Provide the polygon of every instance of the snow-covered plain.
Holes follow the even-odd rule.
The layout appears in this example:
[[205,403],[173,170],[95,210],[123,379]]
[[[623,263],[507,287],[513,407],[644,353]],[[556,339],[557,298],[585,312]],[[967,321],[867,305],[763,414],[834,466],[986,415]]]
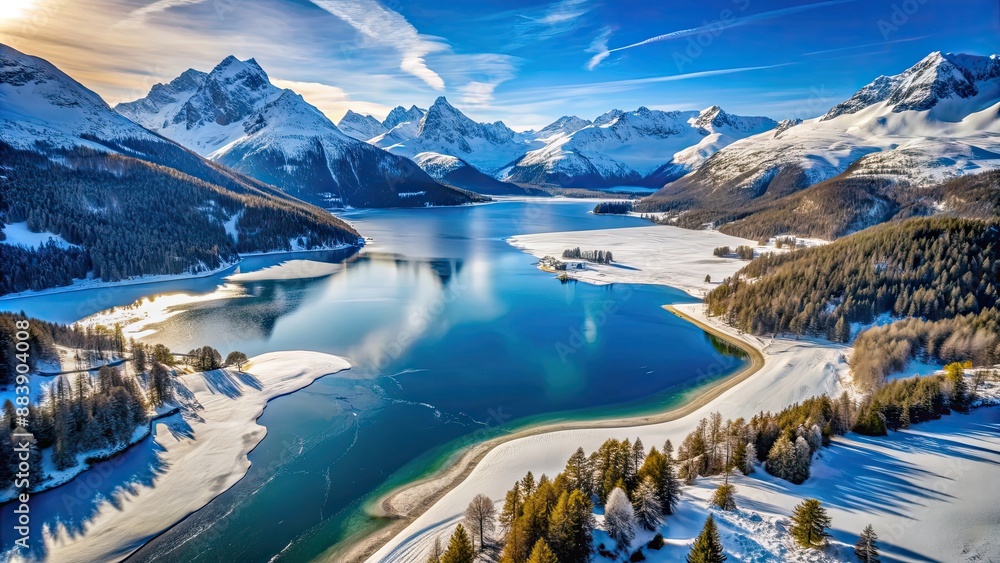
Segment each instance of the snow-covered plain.
[[[586,269],[581,270],[573,269],[568,273],[574,278],[595,284],[624,283],[659,284],[672,286],[700,298],[717,284],[743,267],[748,262],[735,258],[722,258],[712,255],[715,247],[748,245],[757,248],[757,242],[727,235],[714,231],[697,231],[670,226],[655,225],[644,227],[521,235],[509,238],[508,243],[538,258],[550,256],[560,259],[564,250],[579,247],[584,250],[612,251],[615,263],[608,265],[585,263]],[[705,275],[710,275],[712,283],[705,283]]]
[[307,351],[286,351],[265,354],[251,359],[244,373],[226,370],[184,375],[178,378],[180,400],[183,404],[183,417],[189,428],[183,433],[172,432],[165,424],[157,424],[152,436],[163,449],[158,460],[171,470],[162,472],[151,486],[140,486],[122,492],[98,508],[94,516],[86,525],[86,533],[71,536],[62,528],[48,531],[45,538],[47,557],[52,561],[69,562],[120,561],[154,536],[203,506],[236,483],[245,475],[250,465],[247,455],[264,437],[266,429],[255,422],[270,399],[301,389],[324,375],[333,374],[350,368],[350,362],[337,356]]

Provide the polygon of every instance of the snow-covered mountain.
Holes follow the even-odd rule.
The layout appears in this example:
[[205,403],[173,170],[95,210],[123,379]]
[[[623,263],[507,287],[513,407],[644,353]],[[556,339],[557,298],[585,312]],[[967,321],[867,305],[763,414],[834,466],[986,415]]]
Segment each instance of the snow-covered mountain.
[[384,129],[388,131],[404,123],[411,123],[418,124],[426,112],[413,104],[408,110],[402,106],[397,106],[390,111],[386,118],[381,124]]
[[321,112],[293,91],[273,86],[262,68],[252,59],[241,61],[230,55],[207,74],[189,71],[167,85],[155,87],[146,98],[116,106],[116,111],[152,130],[183,145],[204,156],[307,200],[328,205],[344,204],[361,207],[404,206],[431,204],[456,204],[470,201],[468,195],[438,184],[411,161],[388,153],[344,134]]
[[421,118],[415,130],[411,127],[405,127],[406,121],[395,127],[387,134],[374,138],[370,142],[391,152],[413,158],[420,153],[428,152],[453,156],[471,164],[481,171],[493,174],[515,160],[536,144],[530,137],[516,133],[500,121],[492,123],[478,123],[469,118],[447,101],[445,97],[439,97]]
[[445,184],[487,195],[525,195],[548,196],[551,194],[540,189],[520,186],[511,183],[498,180],[480,171],[463,160],[453,156],[429,152],[416,154],[413,159],[422,169],[435,179]]
[[716,105],[701,111],[657,111],[643,107],[631,112],[612,110],[600,116],[592,124],[578,118],[565,117],[540,131],[537,137],[545,143],[543,147],[527,152],[505,175],[506,179],[522,183],[574,187],[599,187],[619,185],[661,185],[692,170],[721,148],[739,139],[774,128],[778,123],[766,117],[744,117],[728,114]]
[[[222,266],[238,258],[237,253],[339,246],[356,243],[358,232],[330,214],[291,197],[269,185],[209,161],[174,142],[153,133],[112,110],[103,99],[49,63],[0,44],[0,191],[3,195],[0,225],[27,222],[34,231],[51,233],[70,245],[42,252],[0,245],[0,292],[56,287],[91,274],[112,282],[136,275],[192,273]],[[195,88],[204,76],[191,73],[157,91],[148,103],[158,106],[169,105],[179,91]]]
[[0,140],[18,149],[43,150],[84,146],[103,151],[120,151],[124,145],[145,143],[169,146],[167,142],[111,110],[107,103],[96,94],[71,78],[43,59],[27,55],[5,45],[0,45]]
[[[747,208],[747,202],[775,200],[822,182],[865,181],[885,192],[887,183],[902,186],[924,186],[960,175],[1000,167],[1000,61],[996,54],[988,57],[934,52],[899,75],[878,78],[819,118],[783,122],[776,131],[751,136],[720,150],[695,171],[670,184],[643,202],[643,209],[717,209],[719,217],[732,217],[732,209]],[[895,195],[882,194],[869,200],[872,223],[893,209]],[[802,204],[815,207],[815,202]]]
[[367,141],[372,138],[384,134],[389,131],[379,121],[370,115],[364,115],[348,110],[342,119],[337,123],[337,127],[345,134],[358,140],[363,141]]

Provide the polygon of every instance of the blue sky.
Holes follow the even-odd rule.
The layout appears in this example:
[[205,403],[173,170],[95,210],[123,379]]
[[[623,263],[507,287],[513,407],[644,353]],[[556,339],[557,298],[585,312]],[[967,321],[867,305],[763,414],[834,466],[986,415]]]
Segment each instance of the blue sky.
[[515,127],[541,126],[565,113],[591,118],[611,108],[701,109],[715,103],[732,112],[781,118],[817,116],[880,74],[897,74],[934,50],[983,54],[1000,53],[1000,4],[995,0],[795,0],[612,1],[562,0],[556,2],[429,0],[136,0],[2,0],[17,7],[0,8],[0,41],[50,60],[113,103],[143,96],[152,84],[172,78],[189,67],[207,70],[227,55],[256,58],[277,84],[297,90],[336,120],[349,108],[381,117],[394,104],[427,106],[440,94],[478,120],[502,120]]

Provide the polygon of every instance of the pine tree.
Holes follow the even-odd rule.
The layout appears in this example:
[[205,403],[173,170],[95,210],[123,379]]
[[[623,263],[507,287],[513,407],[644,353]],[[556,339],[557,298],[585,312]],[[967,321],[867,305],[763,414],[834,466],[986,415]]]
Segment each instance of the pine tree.
[[634,499],[633,504],[635,516],[637,523],[648,530],[656,530],[663,522],[663,508],[658,498],[656,488],[651,478],[647,477],[640,484],[633,495]]
[[544,539],[539,539],[535,544],[529,557],[527,563],[560,563],[560,561],[553,552],[545,541]]
[[691,550],[686,558],[687,563],[723,563],[727,559],[713,516],[709,515],[701,532],[696,539]]
[[880,561],[878,550],[877,536],[872,526],[869,524],[863,530],[858,541],[855,545],[854,552],[860,563],[879,563]]
[[563,492],[549,518],[548,538],[553,551],[562,563],[581,563],[589,560],[592,546],[592,533],[594,526],[594,518],[592,512],[592,506],[588,498],[578,489],[571,492]]
[[729,484],[724,484],[719,486],[713,495],[712,504],[722,510],[729,511],[736,509],[735,495],[736,489],[735,485]]
[[635,514],[632,505],[623,489],[616,487],[609,496],[605,508],[605,530],[616,543],[616,549],[621,552],[627,551],[634,537]]
[[475,551],[471,541],[465,529],[462,524],[458,524],[455,531],[451,537],[448,548],[441,557],[441,563],[473,563],[475,556]]
[[593,467],[581,446],[569,459],[563,473],[567,478],[570,490],[575,489],[579,489],[589,496],[594,492],[593,487]]
[[807,499],[795,507],[791,518],[792,524],[789,528],[789,532],[802,548],[819,548],[825,546],[828,535],[826,530],[831,524],[831,520],[819,501],[815,499]]

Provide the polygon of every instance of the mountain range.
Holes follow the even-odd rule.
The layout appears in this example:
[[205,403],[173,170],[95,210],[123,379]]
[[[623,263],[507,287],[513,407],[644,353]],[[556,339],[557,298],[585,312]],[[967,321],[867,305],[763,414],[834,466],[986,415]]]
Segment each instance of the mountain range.
[[638,210],[671,212],[673,221],[688,227],[716,225],[733,234],[756,237],[792,232],[833,238],[899,216],[947,211],[947,207],[920,191],[962,175],[1000,168],[1000,57],[934,53],[898,75],[879,77],[819,117],[780,125],[778,129],[744,138],[715,153],[692,172],[668,184],[639,204]]
[[[294,92],[274,86],[265,72],[252,58],[243,62],[230,55],[208,73],[190,69],[169,83],[156,85],[145,98],[115,106],[117,112],[135,122],[196,152],[202,156],[284,190],[307,201],[331,207],[344,205],[370,207],[461,204],[475,200],[468,194],[442,185],[432,179],[410,160],[381,150],[345,134],[320,111]],[[355,124],[359,127],[377,125],[362,119]]]
[[[482,195],[550,195],[566,188],[602,188],[625,185],[661,188],[635,204],[637,212],[661,212],[664,221],[691,228],[716,227],[728,233],[755,238],[787,233],[834,238],[892,218],[914,215],[995,212],[996,173],[976,176],[971,182],[949,180],[1000,168],[1000,57],[932,53],[901,74],[879,77],[816,118],[783,120],[733,115],[714,105],[700,111],[610,110],[592,120],[567,115],[536,131],[514,131],[502,122],[478,123],[440,96],[428,108],[396,106],[383,120],[350,111],[336,124],[295,92],[276,87],[256,61],[228,57],[208,72],[189,69],[168,83],[155,85],[146,97],[111,108],[101,98],[46,61],[0,45],[0,225],[27,221],[30,230],[59,234],[70,247],[45,249],[47,258],[34,262],[46,275],[17,272],[18,289],[65,283],[68,270],[114,279],[148,273],[176,273],[214,267],[234,260],[239,252],[337,246],[356,242],[356,231],[313,205],[366,207],[451,205],[487,200]],[[156,229],[139,229],[137,218],[156,223]],[[0,253],[13,253],[11,245],[0,245]],[[22,259],[5,255],[6,265]]]

